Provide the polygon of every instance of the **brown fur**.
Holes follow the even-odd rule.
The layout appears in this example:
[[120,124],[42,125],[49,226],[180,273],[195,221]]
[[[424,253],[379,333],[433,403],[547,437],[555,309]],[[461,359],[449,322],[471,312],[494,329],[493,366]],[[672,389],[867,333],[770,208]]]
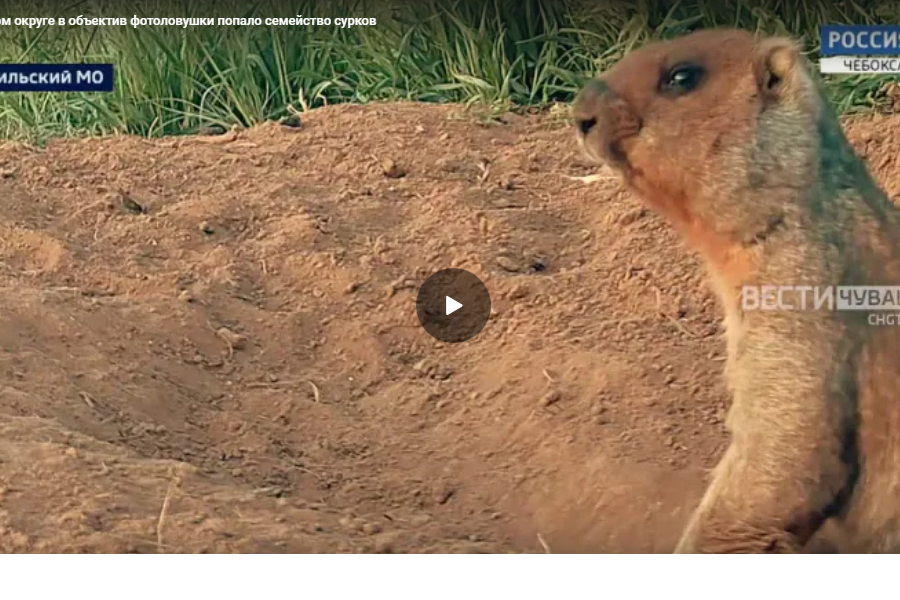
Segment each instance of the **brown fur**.
[[[676,552],[799,552],[826,541],[841,552],[888,552],[900,547],[900,327],[869,325],[866,312],[817,310],[742,310],[742,285],[900,285],[900,216],[851,148],[797,46],[789,39],[756,37],[747,32],[723,29],[698,32],[673,41],[650,44],[628,55],[584,89],[572,107],[585,153],[618,171],[629,188],[649,206],[663,214],[704,261],[724,310],[728,353],[726,379],[734,398],[727,420],[732,439],[678,545]],[[683,94],[666,92],[659,84],[674,65],[688,63],[703,68],[699,86]]]

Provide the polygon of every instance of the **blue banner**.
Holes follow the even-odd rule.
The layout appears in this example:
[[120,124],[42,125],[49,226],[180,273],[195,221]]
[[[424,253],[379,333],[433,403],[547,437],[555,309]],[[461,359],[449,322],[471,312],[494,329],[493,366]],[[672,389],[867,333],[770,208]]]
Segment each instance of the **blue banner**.
[[846,56],[889,56],[900,55],[900,25],[821,25],[820,28],[821,56],[827,56],[841,55]]
[[112,92],[114,76],[112,64],[0,64],[0,92]]

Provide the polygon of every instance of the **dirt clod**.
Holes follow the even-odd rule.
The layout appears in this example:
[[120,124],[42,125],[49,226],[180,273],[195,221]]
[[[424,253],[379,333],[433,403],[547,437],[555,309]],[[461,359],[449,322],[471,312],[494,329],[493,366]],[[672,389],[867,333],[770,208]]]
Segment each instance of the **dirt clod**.
[[282,118],[279,122],[281,125],[287,128],[297,128],[301,127],[302,123],[301,118],[299,114],[291,114]]
[[398,179],[406,176],[407,173],[405,169],[391,159],[387,159],[382,162],[382,170],[385,176],[386,177],[392,179]]
[[131,196],[126,193],[121,193],[119,197],[121,203],[124,208],[130,212],[137,214],[142,214],[146,212],[146,208],[134,200]]
[[198,135],[209,136],[220,136],[225,134],[228,130],[224,126],[216,124],[212,124],[201,127],[198,131]]
[[561,393],[557,390],[551,390],[540,398],[539,405],[543,407],[547,407],[558,402],[561,398]]
[[228,344],[233,349],[242,349],[246,346],[247,338],[245,335],[238,333],[226,327],[221,327],[216,330],[216,334]]
[[376,523],[364,523],[361,528],[362,533],[369,535],[374,535],[380,533],[382,530],[381,526]]

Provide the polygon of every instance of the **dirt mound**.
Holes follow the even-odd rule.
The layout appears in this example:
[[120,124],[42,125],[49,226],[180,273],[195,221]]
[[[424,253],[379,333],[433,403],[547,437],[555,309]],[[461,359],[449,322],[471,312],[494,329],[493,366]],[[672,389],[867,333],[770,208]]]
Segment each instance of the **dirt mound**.
[[[498,121],[479,121],[458,107],[395,104],[333,107],[310,112],[297,130],[268,125],[235,135],[150,141],[134,138],[52,141],[44,151],[10,144],[0,148],[0,545],[3,551],[383,551],[669,552],[725,441],[722,423],[728,400],[720,379],[722,352],[717,308],[696,264],[661,220],[642,209],[611,180],[588,184],[573,178],[590,173],[560,118],[510,115]],[[415,315],[415,289],[431,272],[451,265],[468,269],[486,281],[495,313],[479,336],[464,344],[444,345],[423,332]],[[848,127],[893,195],[898,121],[875,116]]]

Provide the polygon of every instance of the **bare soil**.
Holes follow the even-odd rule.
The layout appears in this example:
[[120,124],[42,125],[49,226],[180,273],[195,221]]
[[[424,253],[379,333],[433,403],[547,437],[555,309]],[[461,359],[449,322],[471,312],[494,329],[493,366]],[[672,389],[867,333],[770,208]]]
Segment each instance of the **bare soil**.
[[[299,129],[270,125],[216,137],[147,140],[131,137],[52,141],[44,150],[6,143],[0,157],[0,552],[669,552],[726,441],[722,422],[729,403],[721,379],[723,347],[717,306],[695,261],[665,224],[608,178],[590,183],[575,179],[596,172],[583,160],[563,119],[552,114],[484,119],[453,105],[380,104],[323,108],[306,114]],[[483,331],[469,342],[447,346],[426,335],[415,317],[415,288],[433,272],[453,265],[481,276],[491,293],[495,313]],[[890,194],[899,197],[900,119],[872,115],[846,124],[854,141]]]

